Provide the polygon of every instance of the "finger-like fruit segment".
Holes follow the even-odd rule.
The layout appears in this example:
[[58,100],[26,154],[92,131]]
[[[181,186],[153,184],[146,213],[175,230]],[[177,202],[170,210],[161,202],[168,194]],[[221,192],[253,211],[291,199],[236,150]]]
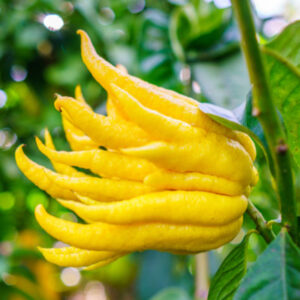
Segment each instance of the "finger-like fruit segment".
[[240,196],[232,197],[205,192],[187,191],[162,191],[164,192],[153,193],[122,201],[107,203],[101,203],[94,205],[86,205],[78,202],[65,200],[57,200],[64,206],[72,210],[78,215],[96,222],[105,222],[115,224],[129,224],[157,222],[172,224],[197,224],[207,226],[214,226],[227,224],[239,218],[245,212],[248,203],[245,196]]
[[122,152],[126,154],[150,160],[157,165],[166,169],[181,172],[199,172],[211,175],[225,178],[229,180],[236,181],[243,185],[247,185],[251,182],[253,169],[250,157],[240,144],[232,140],[230,143],[213,136],[213,138],[199,141],[199,143],[179,144],[174,144],[162,142],[155,142],[141,147],[122,149]]
[[[107,115],[115,119],[127,120],[126,116],[122,113],[118,107],[117,107],[112,99],[112,93],[109,93],[108,96],[106,106]],[[127,72],[126,68],[122,65],[117,65],[116,67],[121,71],[127,74]]]
[[189,141],[191,142],[199,139],[202,135],[203,138],[206,132],[198,128],[193,127],[187,123],[164,115],[154,110],[148,108],[144,106],[129,94],[125,90],[121,89],[115,85],[111,85],[111,89],[114,95],[113,100],[122,110],[130,120],[142,128],[157,139],[162,139],[168,141],[185,142]]
[[62,120],[66,138],[72,150],[76,151],[85,150],[96,149],[100,146],[99,145],[91,139],[80,130],[79,130],[65,117],[63,113],[62,114]]
[[80,85],[77,85],[75,89],[75,96],[76,100],[87,105],[88,107],[88,105],[82,93],[82,91]]
[[109,95],[107,99],[106,108],[107,112],[107,116],[114,119],[127,120],[126,116],[124,116],[124,115],[120,110],[115,104],[116,103],[112,100],[113,98],[113,96]]
[[117,256],[109,259],[103,260],[89,266],[83,268],[84,271],[89,271],[94,270],[109,264],[115,261],[121,257],[122,255],[121,256]]
[[199,109],[196,101],[180,94],[161,88],[154,87],[154,86],[135,77],[126,74],[106,61],[97,54],[88,35],[82,30],[77,31],[81,38],[81,52],[83,61],[96,80],[109,92],[110,84],[114,84],[125,90],[134,97],[142,104],[165,115],[185,122],[189,124],[198,126],[206,130],[220,134],[236,140],[240,142],[254,159],[253,143],[250,138],[241,137],[231,130],[217,123]]
[[17,148],[15,155],[16,161],[19,168],[27,178],[40,188],[40,189],[45,191],[51,196],[55,198],[59,198],[72,200],[76,200],[75,196],[71,190],[66,188],[57,186],[46,176],[45,172],[45,168],[35,163],[27,157],[24,153],[23,148],[23,144]]
[[71,152],[61,151],[56,151],[44,146],[42,142],[38,139],[36,139],[37,145],[40,151],[52,161],[82,168],[89,169],[94,173],[104,177],[117,178],[139,181],[143,181],[146,176],[154,172],[160,170],[152,163],[140,158],[131,157],[121,153],[107,151],[99,149],[83,151],[75,151]]
[[79,267],[88,266],[97,263],[101,261],[105,261],[117,258],[124,254],[115,252],[107,251],[100,251],[86,250],[73,247],[53,248],[44,248],[38,247],[39,251],[42,253],[46,260],[57,265],[62,266]]
[[[70,120],[71,119],[66,113],[62,113],[62,121],[66,137],[67,140],[72,150],[81,150],[96,149],[100,146],[92,140],[81,130],[74,126]],[[76,100],[83,104],[87,109],[91,110],[90,106],[87,104],[83,96],[81,89],[79,85],[77,85],[75,89],[75,96]]]
[[188,121],[188,123],[195,124],[197,117],[201,112],[195,106],[175,98],[160,91],[152,88],[152,85],[132,76],[130,76],[113,66],[102,58],[98,56],[89,38],[85,32],[81,30],[77,30],[81,37],[81,50],[82,58],[87,67],[96,80],[109,92],[109,85],[113,83],[122,88],[139,100],[141,103],[150,108],[161,112],[162,113],[183,121]]
[[203,191],[226,195],[235,196],[244,194],[246,186],[236,182],[223,178],[204,174],[195,172],[189,173],[182,173],[167,171],[159,171],[149,175],[145,178],[144,183],[153,187],[163,190],[176,190],[199,191]]
[[72,120],[73,124],[81,130],[98,144],[113,149],[142,145],[150,141],[148,134],[131,122],[117,120],[97,114],[86,108],[85,105],[69,97],[59,97],[55,102],[55,107],[59,110],[64,109]]
[[121,251],[126,252],[147,249],[162,250],[180,250],[193,252],[198,251],[202,251],[216,248],[229,241],[238,233],[242,224],[243,216],[229,224],[221,226],[172,225],[160,223],[156,223],[133,225],[115,225],[104,223],[96,223],[85,225],[56,218],[48,214],[42,205],[37,205],[35,212],[36,218],[42,228],[55,238],[73,246],[90,250],[107,251]]
[[149,193],[155,191],[156,189],[139,182],[123,180],[117,180],[102,178],[98,178],[90,176],[80,177],[72,177],[56,173],[49,170],[45,169],[45,173],[50,180],[58,186],[66,188],[83,195],[90,197],[94,200],[100,201],[104,201],[121,200],[128,199],[140,195]]
[[93,199],[86,196],[84,196],[75,192],[74,193],[75,195],[80,202],[87,205],[95,205],[99,203],[99,201],[93,200]]
[[[57,172],[62,174],[71,176],[76,177],[84,177],[85,175],[85,173],[78,171],[74,168],[68,165],[61,163],[59,163],[54,160],[50,159],[51,163],[53,167]],[[50,149],[53,151],[55,151],[56,150],[51,136],[49,131],[46,128],[45,133],[45,143],[46,147],[44,148]],[[40,140],[36,137],[36,141],[38,145],[40,143],[42,144]]]
[[253,162],[256,158],[256,148],[254,143],[252,140],[246,133],[238,131],[234,131],[234,134],[238,137],[236,138],[240,143],[246,150],[249,154]]

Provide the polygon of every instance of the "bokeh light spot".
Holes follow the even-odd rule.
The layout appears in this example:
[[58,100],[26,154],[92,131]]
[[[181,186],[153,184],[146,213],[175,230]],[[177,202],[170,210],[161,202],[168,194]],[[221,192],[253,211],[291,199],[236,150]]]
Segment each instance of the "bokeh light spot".
[[201,88],[198,82],[194,81],[192,83],[192,88],[194,92],[194,93],[199,94],[201,94]]
[[188,83],[191,77],[191,71],[189,67],[187,66],[185,67],[184,67],[180,70],[179,77],[182,82],[186,84]]
[[33,212],[35,208],[38,204],[42,204],[45,207],[49,206],[48,205],[48,199],[46,195],[42,192],[38,190],[32,190],[28,195],[26,199],[27,206],[29,210]]
[[274,18],[269,20],[264,23],[263,30],[264,34],[268,37],[271,37],[281,32],[288,24],[288,23],[285,19],[281,18]]
[[65,286],[66,286],[70,287],[78,285],[81,279],[81,275],[78,269],[71,267],[67,267],[69,268],[64,268],[61,273],[60,277]]
[[107,300],[107,298],[104,286],[101,282],[96,281],[92,281],[87,283],[84,290],[85,300]]
[[61,29],[63,27],[64,23],[63,19],[58,15],[56,14],[49,14],[45,16],[43,20],[43,23],[46,28],[51,31],[57,31]]
[[114,20],[115,18],[115,14],[113,10],[111,8],[107,7],[104,7],[100,9],[100,14],[99,12],[100,18],[100,23],[103,25],[107,25],[111,24]]
[[0,210],[5,211],[12,209],[15,203],[15,199],[14,195],[10,192],[1,192],[0,195]]
[[4,150],[8,150],[9,149],[14,145],[17,140],[17,135],[10,130],[8,129],[2,129],[4,130],[0,130],[0,149]]
[[7,95],[4,90],[0,89],[0,108],[4,107],[4,106],[6,103],[7,99]]
[[49,56],[51,53],[53,49],[52,45],[49,41],[45,40],[41,42],[37,45],[38,52],[42,55],[45,56]]
[[133,2],[128,5],[128,9],[131,13],[135,14],[140,12],[144,10],[145,6],[146,5],[145,0],[137,0]]
[[227,8],[231,6],[231,4],[230,0],[214,0],[214,4],[217,5],[215,6],[221,9]]
[[27,76],[27,70],[21,66],[18,66],[16,65],[12,67],[11,70],[10,74],[12,79],[17,82],[20,82],[25,80]]

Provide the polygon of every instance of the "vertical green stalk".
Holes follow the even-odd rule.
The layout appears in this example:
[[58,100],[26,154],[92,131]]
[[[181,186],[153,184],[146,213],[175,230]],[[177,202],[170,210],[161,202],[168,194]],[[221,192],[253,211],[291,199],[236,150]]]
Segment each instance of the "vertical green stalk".
[[286,140],[286,136],[276,110],[269,85],[267,74],[264,67],[263,60],[256,37],[256,33],[250,6],[249,0],[231,0],[233,8],[238,24],[241,35],[241,45],[246,61],[249,75],[252,86],[253,98],[253,115],[257,117],[263,128],[266,139],[271,152],[272,158],[274,165],[277,190],[281,211],[283,224],[287,227],[294,240],[297,241],[297,228],[296,205],[293,178],[291,164],[290,152]]

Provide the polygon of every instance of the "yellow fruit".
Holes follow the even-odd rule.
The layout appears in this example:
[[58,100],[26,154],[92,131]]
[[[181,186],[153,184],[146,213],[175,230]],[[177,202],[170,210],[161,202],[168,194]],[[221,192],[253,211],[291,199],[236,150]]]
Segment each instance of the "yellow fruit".
[[[53,263],[63,266],[85,267],[91,269],[105,265],[130,252],[151,249],[181,254],[195,253],[217,248],[233,239],[240,230],[248,202],[247,197],[259,178],[253,163],[256,154],[253,142],[246,134],[226,128],[212,120],[200,110],[196,100],[150,84],[128,74],[122,66],[115,67],[97,55],[86,32],[80,31],[83,61],[96,79],[108,91],[107,116],[95,113],[85,100],[78,85],[75,90],[75,99],[58,95],[54,105],[61,113],[66,136],[72,151],[56,151],[55,147],[49,132],[45,131],[45,144],[37,137],[36,142],[39,149],[51,162],[56,172],[36,164],[27,158],[20,146],[15,153],[18,166],[29,179],[83,219],[87,224],[72,223],[49,215],[42,206],[36,207],[35,213],[38,223],[53,237],[67,243],[71,247],[58,249],[40,249],[46,259]],[[90,170],[95,176],[79,171],[75,167]]]

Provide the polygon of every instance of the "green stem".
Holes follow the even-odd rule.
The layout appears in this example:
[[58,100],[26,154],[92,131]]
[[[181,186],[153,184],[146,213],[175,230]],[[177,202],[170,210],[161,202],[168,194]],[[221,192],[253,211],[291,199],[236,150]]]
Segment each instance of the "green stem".
[[248,215],[249,215],[256,225],[256,228],[261,235],[265,240],[268,243],[272,242],[274,240],[275,236],[275,235],[271,229],[267,226],[267,223],[263,216],[260,212],[254,205],[249,199],[249,201],[247,211]]
[[290,152],[286,140],[286,136],[275,107],[268,81],[267,74],[265,70],[263,60],[256,37],[255,28],[251,12],[250,4],[248,0],[231,0],[241,35],[241,45],[246,61],[249,75],[252,86],[253,98],[253,115],[257,117],[263,128],[264,132],[271,154],[274,165],[275,173],[275,178],[277,189],[283,224],[288,228],[293,239],[297,242],[297,229],[296,206],[294,187],[291,164]]

